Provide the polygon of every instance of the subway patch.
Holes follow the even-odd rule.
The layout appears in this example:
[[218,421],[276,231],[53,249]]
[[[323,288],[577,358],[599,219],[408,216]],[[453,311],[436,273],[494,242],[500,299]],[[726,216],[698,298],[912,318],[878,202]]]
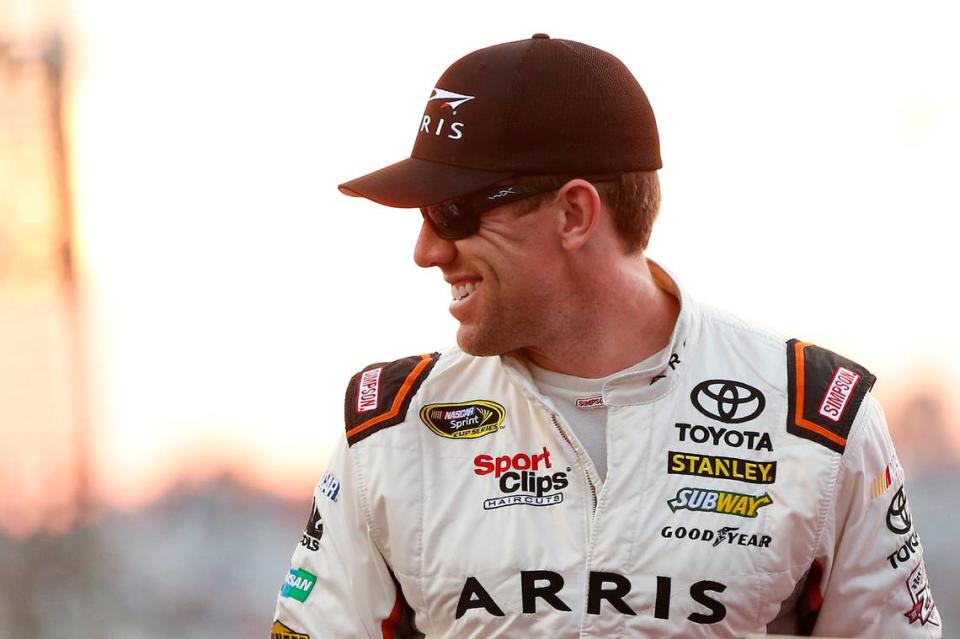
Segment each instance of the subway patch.
[[728,514],[746,518],[755,518],[759,509],[774,502],[767,492],[759,496],[717,490],[686,487],[679,490],[674,498],[666,502],[672,511],[685,510]]

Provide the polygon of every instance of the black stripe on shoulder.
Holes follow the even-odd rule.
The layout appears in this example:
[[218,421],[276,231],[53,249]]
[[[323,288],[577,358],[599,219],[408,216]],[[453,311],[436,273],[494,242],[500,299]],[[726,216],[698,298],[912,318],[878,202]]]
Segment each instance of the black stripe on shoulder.
[[350,446],[378,431],[400,423],[404,420],[411,401],[439,358],[439,352],[403,358],[392,362],[372,364],[353,376],[348,386],[345,397],[345,421],[347,441]]
[[829,350],[794,339],[787,341],[788,404],[787,429],[789,433],[818,443],[840,454],[844,452],[848,435],[854,419],[866,394],[874,385],[876,377],[860,365]]

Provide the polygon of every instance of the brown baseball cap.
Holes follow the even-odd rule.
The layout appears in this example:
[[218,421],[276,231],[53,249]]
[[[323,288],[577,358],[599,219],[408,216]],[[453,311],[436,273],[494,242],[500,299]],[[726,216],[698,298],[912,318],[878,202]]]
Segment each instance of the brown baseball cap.
[[366,198],[391,207],[416,208],[463,196],[513,176],[553,174],[574,175],[657,169],[662,167],[655,116],[646,96],[636,79],[621,61],[605,51],[577,42],[536,34],[530,39],[500,44],[475,51],[455,62],[445,71],[430,94],[410,157],[374,172],[338,185],[343,194]]

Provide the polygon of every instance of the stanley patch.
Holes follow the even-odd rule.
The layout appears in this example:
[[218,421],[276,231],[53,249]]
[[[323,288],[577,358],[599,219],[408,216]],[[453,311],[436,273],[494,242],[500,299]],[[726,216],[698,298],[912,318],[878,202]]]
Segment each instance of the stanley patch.
[[350,446],[379,431],[403,422],[413,398],[439,358],[439,352],[404,358],[390,363],[379,363],[371,365],[353,376],[346,392],[345,409],[346,436]]
[[420,412],[420,418],[431,431],[442,437],[454,439],[475,439],[496,432],[500,427],[505,417],[505,410],[503,406],[495,402],[484,400],[474,400],[468,402],[431,404],[425,405]]
[[787,429],[789,433],[818,443],[838,453],[843,453],[852,423],[866,394],[872,387],[876,379],[869,371],[858,364],[826,349],[794,339],[787,341],[788,391],[788,406]]
[[271,639],[310,639],[309,634],[300,633],[295,631],[278,621],[275,621],[271,630]]
[[706,455],[684,452],[668,451],[668,473],[734,480],[757,484],[771,484],[776,481],[777,461],[757,461],[730,457]]
[[679,490],[675,498],[668,500],[667,504],[673,512],[680,510],[686,510],[727,514],[748,518],[756,518],[758,510],[773,503],[772,498],[766,493],[756,496],[725,491],[686,487]]

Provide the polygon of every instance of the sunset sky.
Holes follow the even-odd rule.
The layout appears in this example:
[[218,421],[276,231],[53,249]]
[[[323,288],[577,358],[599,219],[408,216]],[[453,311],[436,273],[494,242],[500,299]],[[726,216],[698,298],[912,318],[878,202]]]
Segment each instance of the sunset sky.
[[786,333],[842,352],[879,374],[876,392],[886,404],[928,385],[955,396],[960,383],[960,334],[956,329],[960,196],[955,186],[960,170],[960,85],[955,81],[960,48],[955,25],[932,3],[911,3],[909,13],[885,3],[599,3],[602,13],[575,2],[486,2],[467,9],[447,3],[191,2],[133,3],[116,0],[75,0],[67,9],[73,63],[69,121],[87,323],[98,492],[109,504],[134,505],[152,497],[182,473],[199,478],[228,468],[288,496],[302,496],[322,474],[329,447],[342,432],[342,395],[350,375],[368,363],[441,349],[452,341],[456,325],[446,309],[450,292],[438,272],[420,270],[411,261],[420,215],[340,196],[336,184],[408,156],[426,99],[446,66],[473,49],[542,32],[599,46],[622,59],[638,77],[657,114],[663,152],[663,207],[648,254],[672,270],[694,296]]

